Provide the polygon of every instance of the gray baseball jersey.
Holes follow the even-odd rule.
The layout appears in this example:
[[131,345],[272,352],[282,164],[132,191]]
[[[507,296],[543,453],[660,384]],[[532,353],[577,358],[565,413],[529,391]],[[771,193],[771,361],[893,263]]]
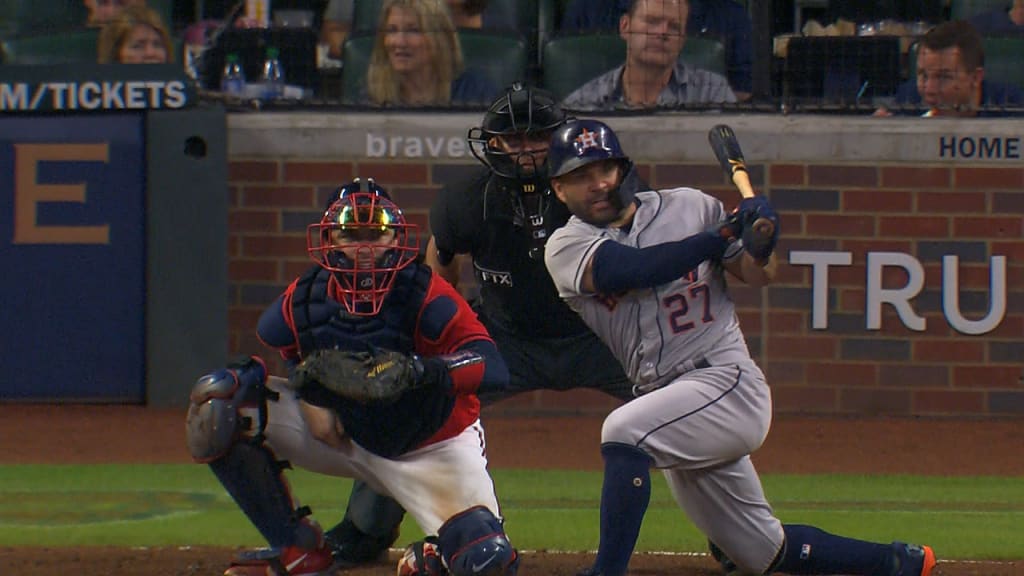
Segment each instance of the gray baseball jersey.
[[[682,239],[702,231],[714,223],[725,219],[724,209],[717,199],[692,188],[680,188],[675,190],[642,192],[636,196],[642,200],[629,230],[595,227],[574,217],[551,237],[546,252],[546,262],[560,295],[610,347],[634,383],[643,389],[660,387],[689,367],[704,360],[714,365],[739,362],[749,357],[720,264],[706,260],[693,273],[664,285],[647,290],[635,290],[623,295],[603,296],[582,293],[580,285],[585,265],[600,243],[614,241],[640,248]],[[726,259],[739,255],[742,246],[738,242],[727,249]]]
[[[774,517],[749,456],[763,442],[771,422],[771,395],[763,374],[750,357],[727,287],[722,263],[707,260],[688,275],[662,285],[618,295],[586,294],[580,287],[585,266],[601,243],[612,241],[639,248],[684,239],[726,219],[721,201],[692,188],[637,193],[640,203],[629,229],[596,227],[574,217],[550,237],[545,254],[546,263],[560,295],[608,345],[634,383],[638,397],[610,413],[602,427],[602,442],[627,444],[644,450],[663,471],[678,504],[702,532],[724,549],[733,550],[733,560],[747,566],[769,567],[783,541],[782,524]],[[739,241],[726,249],[725,260],[743,255]]]

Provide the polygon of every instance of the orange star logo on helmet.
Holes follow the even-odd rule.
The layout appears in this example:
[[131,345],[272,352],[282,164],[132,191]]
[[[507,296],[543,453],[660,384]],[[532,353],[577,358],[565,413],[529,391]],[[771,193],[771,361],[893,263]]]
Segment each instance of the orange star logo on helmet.
[[585,128],[584,128],[575,139],[577,149],[579,153],[581,153],[590,148],[599,148],[600,146],[596,133]]

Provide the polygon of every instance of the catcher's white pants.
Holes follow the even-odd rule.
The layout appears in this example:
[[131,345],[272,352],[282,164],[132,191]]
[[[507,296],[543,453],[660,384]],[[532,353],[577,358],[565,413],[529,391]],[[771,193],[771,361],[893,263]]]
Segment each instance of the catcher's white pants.
[[328,445],[313,437],[303,419],[295,393],[284,386],[285,379],[270,376],[266,385],[280,395],[279,401],[268,401],[267,443],[277,458],[289,460],[293,466],[328,475],[361,479],[369,484],[374,490],[392,496],[414,518],[426,535],[436,534],[443,523],[455,514],[475,506],[486,506],[496,517],[501,518],[492,480],[487,470],[485,433],[479,419],[455,437],[417,449],[392,460],[374,455],[346,437],[344,446],[339,449]]

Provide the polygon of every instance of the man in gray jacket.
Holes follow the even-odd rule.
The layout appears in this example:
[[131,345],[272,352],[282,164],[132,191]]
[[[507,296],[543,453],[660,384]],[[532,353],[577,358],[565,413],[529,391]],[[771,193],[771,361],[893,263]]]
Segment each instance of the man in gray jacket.
[[686,24],[689,13],[689,6],[687,0],[634,0],[628,12],[621,16],[619,22],[619,34],[626,42],[627,54],[625,63],[589,81],[566,97],[562,107],[573,110],[595,111],[619,109],[672,108],[695,104],[735,103],[737,99],[725,77],[710,71],[691,67],[678,60],[686,38]]

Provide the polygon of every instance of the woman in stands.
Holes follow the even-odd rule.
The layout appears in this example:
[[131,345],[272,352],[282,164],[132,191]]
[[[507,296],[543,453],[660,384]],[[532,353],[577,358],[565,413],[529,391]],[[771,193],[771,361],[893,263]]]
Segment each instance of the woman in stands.
[[172,62],[174,58],[170,34],[160,15],[151,9],[141,5],[132,5],[124,8],[102,28],[98,41],[98,63],[147,64]]
[[463,54],[454,23],[444,0],[386,0],[383,4],[375,42],[367,73],[367,99],[372,104],[396,106],[441,106],[489,102],[498,91],[482,71],[464,68]]

